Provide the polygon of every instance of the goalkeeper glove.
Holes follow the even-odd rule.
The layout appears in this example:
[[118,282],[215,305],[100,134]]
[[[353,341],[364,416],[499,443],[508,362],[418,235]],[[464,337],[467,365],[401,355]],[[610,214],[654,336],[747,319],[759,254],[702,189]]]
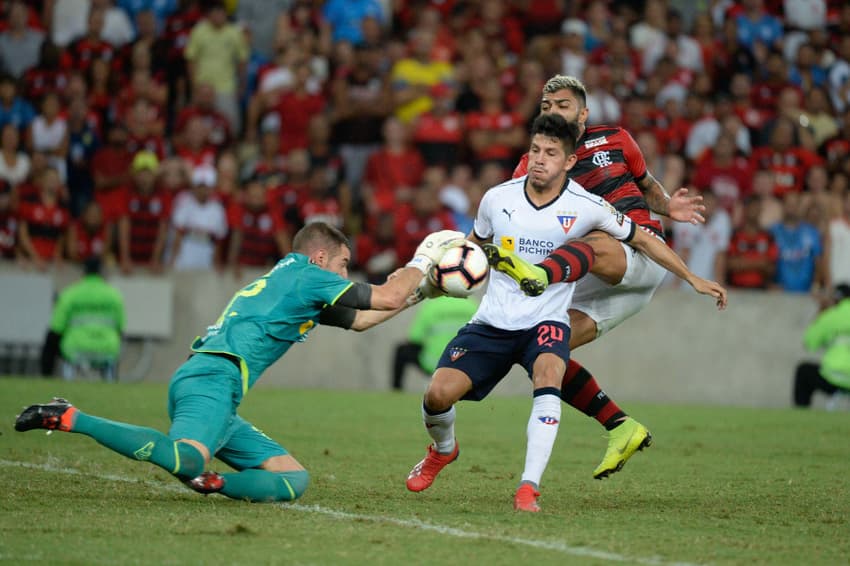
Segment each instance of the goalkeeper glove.
[[423,274],[427,274],[433,265],[439,262],[442,258],[445,252],[449,249],[463,245],[465,242],[465,236],[462,232],[451,230],[442,230],[428,235],[420,244],[417,248],[413,257],[406,265],[406,267],[414,267],[420,270]]

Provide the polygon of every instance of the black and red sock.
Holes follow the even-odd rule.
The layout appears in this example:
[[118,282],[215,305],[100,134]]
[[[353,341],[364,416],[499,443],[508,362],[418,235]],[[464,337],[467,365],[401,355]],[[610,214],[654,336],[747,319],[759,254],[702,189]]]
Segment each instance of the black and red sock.
[[568,364],[566,372],[562,381],[561,392],[561,399],[565,402],[587,415],[594,418],[608,430],[612,430],[627,416],[614,401],[609,398],[600,388],[593,375],[579,363],[571,359]]
[[542,262],[537,265],[546,271],[549,283],[568,282],[576,281],[588,273],[594,265],[595,255],[592,246],[580,241],[571,241],[558,247],[545,258]]

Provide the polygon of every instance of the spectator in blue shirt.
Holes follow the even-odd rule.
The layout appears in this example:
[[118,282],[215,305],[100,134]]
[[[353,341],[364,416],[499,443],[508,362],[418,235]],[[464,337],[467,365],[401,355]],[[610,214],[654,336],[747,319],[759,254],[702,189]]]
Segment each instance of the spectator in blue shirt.
[[36,116],[35,110],[29,103],[18,95],[16,81],[11,75],[0,75],[0,128],[10,123],[14,125],[22,131],[28,128]]
[[763,5],[763,0],[743,0],[744,12],[738,16],[736,20],[739,42],[750,51],[754,52],[755,43],[761,43],[768,49],[778,46],[778,42],[783,38],[783,26],[780,20],[765,11]]
[[150,11],[154,14],[156,21],[156,27],[159,33],[162,31],[167,17],[176,11],[178,6],[178,0],[118,0],[117,5],[125,10],[128,14],[135,28],[137,13],[144,11]]
[[770,230],[779,248],[779,256],[776,272],[776,282],[783,291],[805,293],[811,290],[813,282],[820,276],[822,248],[821,235],[814,226],[802,220],[804,216],[804,202],[801,194],[792,192],[785,195],[783,206],[783,221],[774,225]]
[[330,0],[323,6],[323,17],[332,29],[332,38],[333,42],[348,41],[356,46],[364,42],[361,26],[364,19],[373,18],[382,23],[385,21],[381,3],[377,0]]

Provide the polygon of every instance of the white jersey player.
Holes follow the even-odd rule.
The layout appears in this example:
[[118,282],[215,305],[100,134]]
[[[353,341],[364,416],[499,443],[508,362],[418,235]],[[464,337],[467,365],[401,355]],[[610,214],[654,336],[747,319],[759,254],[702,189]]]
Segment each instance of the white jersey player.
[[[483,400],[515,363],[524,366],[534,383],[534,403],[527,430],[528,442],[525,470],[514,500],[516,510],[537,511],[538,486],[557,434],[561,408],[560,385],[569,357],[569,320],[565,308],[573,292],[573,284],[549,286],[540,297],[526,297],[508,276],[492,270],[487,292],[472,322],[466,325],[446,347],[423,400],[424,426],[433,440],[424,459],[415,466],[407,478],[407,489],[420,492],[430,486],[442,468],[456,459],[460,451],[454,435],[455,403],[460,400]],[[702,294],[726,294],[720,286],[693,276],[679,257],[660,240],[635,227],[631,220],[566,178],[575,161],[576,128],[557,115],[541,115],[534,122],[529,153],[529,173],[526,177],[502,184],[484,194],[470,239],[481,244],[493,240],[511,249],[521,258],[532,262],[543,258],[555,248],[563,248],[568,256],[570,275],[563,280],[572,282],[588,272],[594,259],[588,244],[566,242],[593,230],[604,230],[619,240],[626,241],[693,285]]]
[[[530,201],[524,189],[527,181],[527,175],[492,188],[483,196],[473,230],[474,238],[482,242],[497,242],[528,262],[537,263],[571,238],[580,237],[594,230],[603,230],[619,240],[629,242],[635,234],[635,224],[600,197],[590,194],[574,181],[569,179],[556,198],[542,206],[537,206]],[[506,330],[528,329],[543,321],[557,321],[569,326],[569,315],[563,305],[570,303],[576,283],[548,286],[541,299],[526,296],[508,275],[495,270],[490,273],[489,286],[473,321]]]

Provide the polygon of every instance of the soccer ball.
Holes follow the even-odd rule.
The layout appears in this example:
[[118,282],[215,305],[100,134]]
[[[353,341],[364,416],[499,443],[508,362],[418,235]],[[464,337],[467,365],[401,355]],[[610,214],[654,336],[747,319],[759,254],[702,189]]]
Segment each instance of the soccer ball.
[[432,273],[433,282],[443,291],[452,297],[465,298],[483,285],[487,278],[489,267],[486,255],[480,247],[472,242],[466,241],[463,245],[451,249],[446,252],[440,262],[434,266]]

